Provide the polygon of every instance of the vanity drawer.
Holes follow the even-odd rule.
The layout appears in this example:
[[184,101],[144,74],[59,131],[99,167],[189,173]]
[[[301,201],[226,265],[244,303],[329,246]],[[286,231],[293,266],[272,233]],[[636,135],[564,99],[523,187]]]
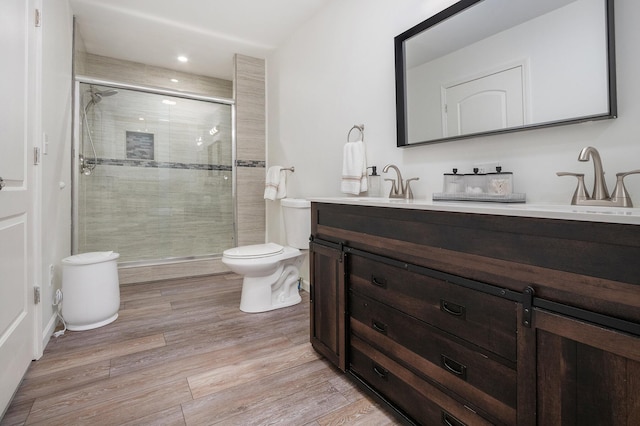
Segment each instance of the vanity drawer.
[[[475,346],[461,343],[458,339],[436,328],[358,293],[350,291],[351,332],[368,343],[379,348],[382,352],[459,394],[465,399],[478,406],[486,405],[488,395],[493,400],[494,406],[499,405],[508,413],[514,414],[516,405],[517,377],[514,369],[484,355]],[[423,359],[418,364],[416,355]]]
[[517,303],[461,286],[448,281],[412,272],[356,255],[351,255],[349,267],[349,282],[350,288],[404,312],[412,316],[497,354],[511,361],[516,362],[516,330],[517,324],[516,313]]
[[398,408],[420,424],[429,425],[490,425],[491,423],[466,407],[465,405],[442,392],[434,386],[400,365],[360,339],[356,336],[351,336],[350,345],[350,371],[356,375]]

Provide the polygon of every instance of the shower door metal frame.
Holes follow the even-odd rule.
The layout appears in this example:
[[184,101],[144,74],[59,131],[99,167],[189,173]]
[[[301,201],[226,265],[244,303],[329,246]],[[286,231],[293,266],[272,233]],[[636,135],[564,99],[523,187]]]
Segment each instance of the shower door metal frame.
[[[237,243],[237,194],[236,185],[237,181],[236,154],[236,108],[234,99],[208,96],[195,93],[178,91],[156,87],[133,84],[94,78],[78,74],[74,79],[73,118],[73,129],[72,134],[73,140],[71,152],[71,164],[72,170],[71,177],[72,185],[71,228],[71,246],[72,254],[76,254],[78,249],[78,232],[77,228],[78,220],[79,187],[78,183],[80,173],[78,156],[81,136],[80,131],[82,121],[80,115],[81,107],[81,99],[80,84],[89,84],[109,87],[111,88],[129,90],[153,94],[169,96],[192,100],[229,105],[231,110],[232,190],[233,220],[233,238]],[[221,257],[221,253],[217,255],[204,255],[157,259],[152,261],[139,261],[126,262],[127,265],[147,265],[167,263],[182,260],[187,260],[217,258]]]

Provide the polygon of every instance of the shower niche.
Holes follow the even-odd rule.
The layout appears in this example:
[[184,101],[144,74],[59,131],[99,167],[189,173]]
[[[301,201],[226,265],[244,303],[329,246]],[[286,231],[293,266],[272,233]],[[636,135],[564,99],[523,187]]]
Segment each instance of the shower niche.
[[74,218],[73,241],[75,253],[109,250],[120,252],[120,262],[153,263],[164,260],[187,259],[214,256],[235,245],[233,182],[232,106],[228,103],[174,96],[146,91],[78,82],[76,87],[77,99],[74,178]]
[[126,131],[126,155],[127,159],[154,160],[154,134],[150,133],[134,131]]

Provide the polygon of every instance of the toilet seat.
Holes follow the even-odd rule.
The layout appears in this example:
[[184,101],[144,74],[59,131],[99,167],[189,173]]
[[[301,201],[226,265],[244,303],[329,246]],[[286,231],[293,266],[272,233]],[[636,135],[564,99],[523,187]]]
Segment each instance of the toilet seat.
[[232,248],[224,251],[222,256],[232,259],[251,259],[262,258],[280,255],[284,252],[284,247],[275,243],[268,243],[264,244],[250,245]]

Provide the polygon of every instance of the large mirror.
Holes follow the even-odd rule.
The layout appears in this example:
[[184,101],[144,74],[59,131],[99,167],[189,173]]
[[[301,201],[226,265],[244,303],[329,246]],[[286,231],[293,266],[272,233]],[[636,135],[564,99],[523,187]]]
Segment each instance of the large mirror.
[[463,0],[399,35],[395,38],[398,146],[411,146],[507,132],[616,117],[613,0]]

